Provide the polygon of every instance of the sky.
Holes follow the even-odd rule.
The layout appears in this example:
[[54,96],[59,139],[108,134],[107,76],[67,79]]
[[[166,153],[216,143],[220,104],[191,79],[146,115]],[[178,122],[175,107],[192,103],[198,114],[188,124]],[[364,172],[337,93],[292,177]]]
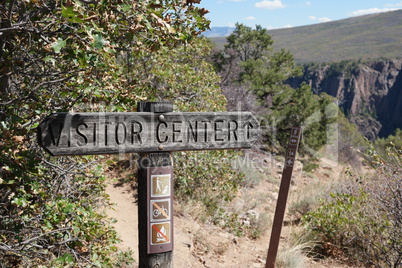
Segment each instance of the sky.
[[402,9],[402,0],[202,0],[198,6],[203,7],[211,12],[206,15],[211,21],[211,27],[233,27],[237,23],[242,23],[250,27],[258,25],[268,29],[273,29],[294,27],[332,21],[343,19],[355,16]]

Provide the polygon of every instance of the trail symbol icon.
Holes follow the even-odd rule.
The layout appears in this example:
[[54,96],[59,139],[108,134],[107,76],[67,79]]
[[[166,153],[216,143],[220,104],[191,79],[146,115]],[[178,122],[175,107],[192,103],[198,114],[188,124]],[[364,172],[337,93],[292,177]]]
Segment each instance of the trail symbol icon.
[[152,223],[154,221],[169,220],[170,218],[170,200],[168,199],[164,199],[166,200],[151,200],[151,212],[150,210],[151,219]]
[[160,223],[156,224],[152,223],[151,226],[152,229],[151,234],[151,245],[165,244],[170,242],[170,222],[166,222],[164,223]]
[[167,174],[163,175],[155,175],[151,176],[151,196],[154,197],[158,197],[169,196],[171,191],[170,178],[170,174]]

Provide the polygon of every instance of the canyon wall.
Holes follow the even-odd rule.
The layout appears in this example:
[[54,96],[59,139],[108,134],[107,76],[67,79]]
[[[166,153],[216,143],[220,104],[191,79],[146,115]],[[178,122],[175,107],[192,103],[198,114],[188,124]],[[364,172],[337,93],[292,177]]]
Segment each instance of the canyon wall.
[[305,82],[310,85],[313,91],[317,94],[324,92],[337,98],[340,107],[351,122],[357,125],[361,133],[365,135],[369,140],[373,140],[377,137],[386,137],[394,132],[398,128],[402,128],[402,60],[385,60],[380,61],[360,63],[350,61],[331,64],[309,65],[305,65],[303,76],[290,79],[288,82],[292,87],[298,87],[300,83]]

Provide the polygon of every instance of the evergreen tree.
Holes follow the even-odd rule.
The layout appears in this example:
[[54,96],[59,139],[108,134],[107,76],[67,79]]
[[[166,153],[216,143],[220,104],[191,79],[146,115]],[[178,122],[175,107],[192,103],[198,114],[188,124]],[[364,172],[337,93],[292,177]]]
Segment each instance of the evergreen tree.
[[270,149],[274,149],[282,152],[288,141],[289,129],[294,126],[304,126],[304,142],[301,147],[301,152],[308,153],[313,153],[327,142],[327,130],[325,126],[336,120],[336,115],[328,116],[327,110],[333,101],[329,96],[323,98],[312,93],[309,85],[303,84],[295,90],[285,83],[288,78],[301,74],[301,67],[297,66],[291,53],[284,50],[275,51],[273,47],[274,42],[266,30],[258,25],[253,29],[242,24],[237,24],[232,34],[228,36],[224,49],[214,54],[212,58],[217,71],[221,76],[221,86],[226,87],[245,87],[257,97],[258,102],[263,109],[261,115],[262,126],[265,130],[265,137]]

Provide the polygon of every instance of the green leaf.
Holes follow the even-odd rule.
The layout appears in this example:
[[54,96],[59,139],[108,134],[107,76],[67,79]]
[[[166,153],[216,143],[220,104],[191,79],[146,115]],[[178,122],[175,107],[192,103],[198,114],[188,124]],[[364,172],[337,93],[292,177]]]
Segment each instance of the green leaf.
[[60,38],[57,38],[59,39],[52,44],[52,48],[54,49],[55,53],[60,53],[61,49],[65,47],[66,45],[66,40],[64,40]]
[[72,264],[74,261],[74,256],[68,253],[65,253],[63,256],[57,259],[56,258],[56,262],[57,262],[63,265],[70,264]]
[[81,23],[85,21],[80,17],[82,17],[79,13],[74,10],[74,6],[70,6],[68,7],[62,6],[62,16],[67,19],[71,22],[77,23]]
[[69,213],[74,207],[72,204],[68,204],[63,208],[63,212],[65,213]]
[[103,39],[102,35],[98,34],[95,34],[94,37],[93,47],[98,49],[102,49],[104,44],[107,42]]
[[27,206],[28,202],[25,198],[14,198],[12,202],[11,203],[18,205],[16,206],[20,206],[24,207]]
[[53,64],[57,63],[56,62],[56,60],[52,57],[48,56],[44,58],[44,61],[47,62],[51,62]]

